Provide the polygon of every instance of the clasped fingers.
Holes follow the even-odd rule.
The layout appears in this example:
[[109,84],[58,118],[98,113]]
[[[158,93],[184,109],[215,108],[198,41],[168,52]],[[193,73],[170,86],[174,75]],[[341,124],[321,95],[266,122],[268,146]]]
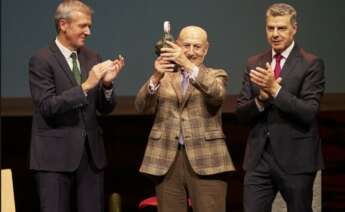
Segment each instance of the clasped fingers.
[[114,67],[116,72],[119,72],[123,68],[125,64],[125,60],[123,56],[122,58],[122,55],[119,55],[119,57],[113,61]]
[[249,74],[251,82],[255,83],[258,86],[263,89],[268,88],[269,84],[269,77],[266,73],[261,71],[262,70],[254,69],[256,70],[251,70]]
[[154,67],[154,69],[158,72],[162,74],[166,72],[169,72],[174,71],[175,64],[171,63],[172,62],[166,59],[161,56],[159,57],[155,60]]

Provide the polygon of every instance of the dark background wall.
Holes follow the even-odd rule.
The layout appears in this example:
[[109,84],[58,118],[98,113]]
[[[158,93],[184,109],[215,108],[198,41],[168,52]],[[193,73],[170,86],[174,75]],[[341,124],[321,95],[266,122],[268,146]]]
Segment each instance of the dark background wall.
[[[265,0],[256,1],[246,0],[219,0],[215,1],[205,0],[176,0],[172,1],[162,0],[124,0],[120,1],[112,0],[86,0],[87,4],[91,5],[95,12],[93,20],[92,34],[88,41],[88,45],[100,53],[104,59],[113,58],[119,54],[125,55],[127,62],[126,67],[117,80],[117,89],[120,96],[131,96],[135,94],[141,85],[150,75],[154,58],[153,47],[155,42],[162,35],[162,24],[164,20],[171,20],[175,38],[181,26],[190,25],[200,25],[208,31],[211,45],[206,63],[211,66],[218,67],[226,69],[230,76],[229,92],[236,95],[239,91],[246,58],[268,47],[265,37],[264,24],[266,8],[275,1]],[[61,1],[55,0],[16,1],[2,0],[1,11],[1,97],[29,97],[28,77],[27,64],[30,56],[40,48],[47,46],[55,37],[55,31],[53,17],[56,6]],[[345,0],[333,0],[329,1],[321,0],[292,0],[287,2],[293,5],[298,11],[299,30],[296,40],[306,49],[322,57],[326,61],[327,92],[345,92],[345,71],[342,63],[344,59],[345,39]]]
[[[162,35],[162,24],[164,20],[171,20],[175,37],[182,26],[189,25],[200,25],[208,31],[211,45],[206,64],[226,69],[230,76],[229,92],[236,95],[239,91],[246,58],[268,47],[265,37],[264,24],[264,14],[267,7],[275,1],[265,0],[256,1],[246,0],[177,0],[173,1],[159,0],[101,0],[86,0],[95,12],[92,33],[87,45],[102,54],[105,60],[121,54],[127,58],[126,67],[117,80],[117,91],[120,96],[133,96],[150,74],[154,58],[153,47],[155,42]],[[6,98],[1,98],[1,168],[11,168],[13,172],[15,196],[17,211],[38,211],[38,199],[34,182],[27,167],[28,150],[30,141],[31,115],[32,108],[29,90],[27,65],[29,57],[40,48],[47,46],[56,36],[52,17],[59,0],[12,1],[5,0],[1,2],[1,96]],[[344,211],[345,205],[345,82],[345,71],[343,67],[345,44],[343,40],[345,36],[345,0],[292,0],[287,2],[293,5],[298,11],[299,30],[296,39],[304,48],[322,57],[326,61],[327,93],[321,105],[319,121],[326,166],[322,173],[322,203],[323,211]],[[120,97],[119,104],[111,116],[100,117],[100,123],[103,128],[109,165],[106,171],[106,199],[113,192],[119,192],[123,199],[123,211],[135,211],[140,200],[154,194],[152,183],[138,172],[153,119],[152,116],[138,115],[133,109],[133,97]],[[237,169],[229,178],[228,207],[230,211],[242,211],[242,185],[243,175],[242,164],[244,149],[249,128],[238,123],[233,113],[236,98],[233,96],[226,101],[223,112],[223,128],[227,138],[227,143]]]

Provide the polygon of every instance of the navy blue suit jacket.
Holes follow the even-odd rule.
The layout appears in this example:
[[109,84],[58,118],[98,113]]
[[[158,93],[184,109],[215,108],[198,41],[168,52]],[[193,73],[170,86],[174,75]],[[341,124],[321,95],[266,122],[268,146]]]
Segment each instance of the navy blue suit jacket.
[[325,89],[324,64],[321,59],[305,51],[296,44],[295,45],[282,69],[281,75],[282,79],[281,88],[276,98],[271,99],[263,112],[259,111],[254,100],[259,93],[259,88],[249,81],[249,71],[258,66],[265,67],[266,62],[271,62],[272,58],[271,49],[250,58],[248,61],[242,87],[237,103],[237,113],[240,120],[248,124],[252,127],[248,138],[244,162],[244,169],[249,170],[254,169],[261,157],[267,137],[269,138],[275,159],[280,166],[288,173],[299,173],[312,172],[323,168],[323,160],[317,120],[319,111],[320,99]]
[[[96,111],[103,114],[110,113],[113,109],[115,105],[115,94],[113,91],[112,96],[109,100],[105,98],[103,87],[101,84],[88,92],[86,97],[80,85],[78,85],[66,60],[54,42],[48,48],[42,49],[29,59],[29,74],[30,86],[33,103],[32,132],[30,150],[30,169],[48,171],[74,171],[78,166],[87,140],[91,152],[91,156],[97,168],[101,169],[105,167],[106,163],[105,152],[101,129],[98,124],[96,115]],[[82,80],[85,81],[93,65],[101,62],[99,55],[83,46],[78,52],[78,57],[81,68]]]

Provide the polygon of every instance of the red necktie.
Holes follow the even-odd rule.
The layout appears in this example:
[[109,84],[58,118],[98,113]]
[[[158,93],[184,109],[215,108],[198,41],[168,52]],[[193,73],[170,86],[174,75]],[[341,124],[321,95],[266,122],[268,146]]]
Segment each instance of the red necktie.
[[276,64],[275,63],[274,73],[276,80],[280,75],[281,70],[281,66],[280,62],[283,57],[282,55],[278,53],[279,54],[277,54],[274,56]]

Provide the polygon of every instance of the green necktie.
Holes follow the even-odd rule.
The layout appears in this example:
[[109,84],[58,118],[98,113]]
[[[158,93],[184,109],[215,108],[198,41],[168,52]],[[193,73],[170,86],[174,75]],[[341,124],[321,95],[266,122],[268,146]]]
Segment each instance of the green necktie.
[[77,55],[76,53],[72,53],[71,56],[73,65],[72,70],[73,73],[76,80],[79,85],[81,84],[81,75],[80,71],[78,67],[77,60]]

